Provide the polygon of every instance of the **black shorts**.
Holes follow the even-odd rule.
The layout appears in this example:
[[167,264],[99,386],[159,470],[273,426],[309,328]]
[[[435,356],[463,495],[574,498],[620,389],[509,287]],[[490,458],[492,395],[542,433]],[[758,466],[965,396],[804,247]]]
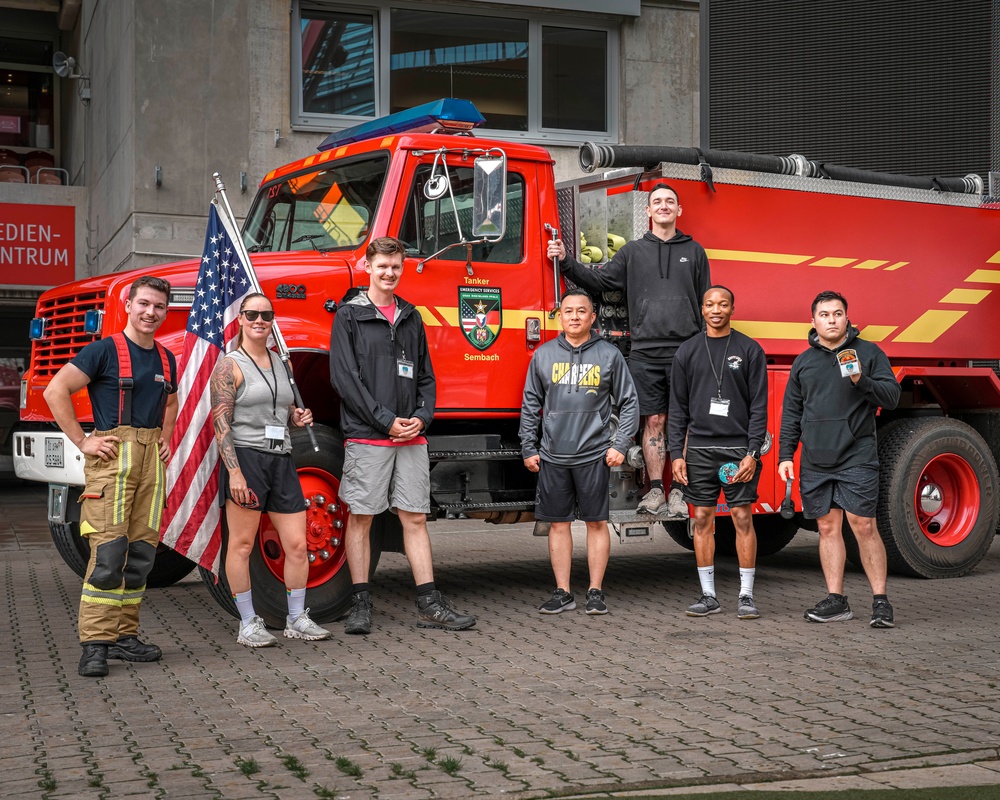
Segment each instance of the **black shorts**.
[[610,468],[603,459],[581,466],[567,467],[541,461],[535,500],[535,517],[539,520],[553,522],[565,522],[577,519],[584,521],[607,521],[609,517],[609,494]]
[[758,498],[757,489],[761,472],[761,466],[759,461],[753,479],[744,483],[725,483],[720,476],[720,468],[727,464],[738,464],[747,454],[747,447],[732,448],[694,447],[688,446],[686,454],[688,485],[683,488],[684,499],[695,507],[708,507],[717,506],[721,489],[724,494],[726,503],[730,508],[754,504]]
[[[259,511],[290,514],[304,511],[307,507],[293,459],[290,453],[274,453],[248,448],[236,448],[236,454],[240,467],[248,486],[259,498]],[[223,467],[221,471],[220,492],[222,498],[231,500],[228,471]]]
[[828,473],[800,468],[799,485],[804,517],[811,519],[816,519],[826,515],[836,507],[860,517],[872,518],[876,517],[879,482],[879,465],[875,463],[849,467],[834,473]]
[[640,415],[645,416],[667,413],[669,402],[670,373],[676,348],[671,348],[665,357],[652,357],[645,355],[640,351],[631,351],[628,361],[628,366],[637,390]]

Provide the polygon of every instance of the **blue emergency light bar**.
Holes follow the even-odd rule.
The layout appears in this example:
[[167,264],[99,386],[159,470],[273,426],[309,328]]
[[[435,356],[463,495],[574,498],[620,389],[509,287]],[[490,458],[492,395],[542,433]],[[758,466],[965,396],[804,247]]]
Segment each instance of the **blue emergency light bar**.
[[441,129],[449,133],[469,131],[484,124],[485,119],[470,100],[448,98],[435,101],[382,117],[330,134],[317,149],[321,152],[346,144],[401,133],[423,133]]

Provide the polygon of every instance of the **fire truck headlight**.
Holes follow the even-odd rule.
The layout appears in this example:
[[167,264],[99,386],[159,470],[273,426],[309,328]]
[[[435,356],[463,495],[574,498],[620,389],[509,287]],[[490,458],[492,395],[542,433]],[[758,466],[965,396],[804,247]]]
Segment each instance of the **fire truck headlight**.
[[34,340],[38,340],[44,337],[46,319],[37,317],[31,320],[29,326],[29,339]]

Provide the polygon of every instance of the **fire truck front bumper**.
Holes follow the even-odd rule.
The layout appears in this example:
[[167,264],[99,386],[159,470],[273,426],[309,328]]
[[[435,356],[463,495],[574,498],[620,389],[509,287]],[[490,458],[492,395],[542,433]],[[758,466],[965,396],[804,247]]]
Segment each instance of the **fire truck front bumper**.
[[13,456],[15,473],[19,478],[51,484],[59,484],[81,486],[85,485],[84,466],[84,455],[62,432],[27,431],[14,433]]

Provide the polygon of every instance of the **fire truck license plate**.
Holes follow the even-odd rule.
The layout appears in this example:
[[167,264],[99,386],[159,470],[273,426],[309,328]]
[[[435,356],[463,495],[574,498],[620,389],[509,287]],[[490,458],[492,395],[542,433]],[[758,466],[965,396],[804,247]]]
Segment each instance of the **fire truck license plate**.
[[58,438],[45,438],[45,445],[44,463],[46,467],[60,468],[64,468],[64,443],[62,439]]

